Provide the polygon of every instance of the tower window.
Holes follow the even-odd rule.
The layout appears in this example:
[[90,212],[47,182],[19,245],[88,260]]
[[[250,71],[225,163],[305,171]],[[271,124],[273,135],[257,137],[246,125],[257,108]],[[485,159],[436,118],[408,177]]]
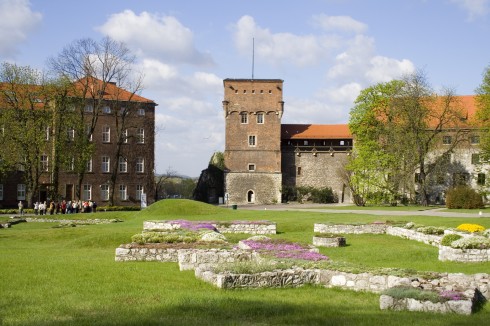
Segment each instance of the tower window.
[[241,114],[240,112],[240,117],[242,125],[243,124],[247,124],[248,122],[248,116],[246,112],[242,112]]
[[256,146],[256,136],[254,135],[250,135],[248,140],[249,146]]
[[257,123],[259,124],[263,124],[264,122],[264,114],[262,113],[258,113],[257,116]]
[[255,164],[248,164],[248,171],[255,171],[256,169],[256,168]]

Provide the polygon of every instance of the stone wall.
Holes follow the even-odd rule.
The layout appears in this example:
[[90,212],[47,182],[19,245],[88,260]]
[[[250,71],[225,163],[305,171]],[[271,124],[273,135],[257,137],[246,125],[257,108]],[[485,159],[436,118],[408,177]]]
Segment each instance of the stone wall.
[[282,270],[252,274],[233,274],[231,273],[217,274],[205,269],[197,268],[195,271],[195,276],[200,279],[209,282],[222,289],[241,288],[258,288],[269,287],[273,288],[292,287],[298,287],[307,284],[318,284],[318,272],[315,270],[307,270],[300,268]]
[[408,239],[413,240],[434,246],[438,246],[441,242],[442,236],[436,235],[425,234],[414,230],[397,227],[393,227],[391,226],[386,228],[386,234]]
[[[229,204],[266,204],[281,203],[282,175],[280,172],[274,173],[246,172],[227,172],[225,175],[225,192],[229,194]],[[253,198],[249,201],[248,195],[249,191],[253,191]]]
[[341,173],[347,159],[347,152],[337,152],[333,153],[327,152],[297,152],[293,146],[287,147],[283,146],[282,157],[283,185],[288,186],[304,187],[308,186],[320,189],[321,188],[330,187],[338,197],[340,202],[351,202],[350,192],[344,181]]
[[[322,285],[326,287],[336,287],[349,290],[358,291],[365,291],[379,293],[389,288],[400,285],[418,287],[427,290],[441,291],[446,290],[464,292],[468,290],[477,289],[487,300],[490,299],[490,279],[489,274],[479,273],[481,274],[468,275],[457,273],[447,273],[435,274],[434,278],[410,277],[401,277],[390,275],[377,275],[370,273],[361,273],[357,274],[330,270],[305,270],[299,269],[294,273],[280,273],[283,271],[276,271],[264,273],[252,274],[246,274],[214,273],[206,268],[196,268],[196,277],[211,283],[220,288],[267,287],[280,287],[282,283],[288,285],[293,281],[289,280],[278,280],[281,278],[295,278],[298,285],[308,283]],[[303,277],[303,281],[298,281]],[[251,281],[255,279],[255,283]]]
[[[263,235],[264,234],[276,234],[277,227],[275,222],[270,222],[266,221],[262,222],[244,221],[238,221],[234,222],[210,222],[220,233],[234,233],[257,234]],[[144,231],[157,231],[155,230],[170,231],[180,229],[180,224],[170,221],[163,220],[159,221],[144,221],[143,226]]]
[[257,260],[259,256],[256,252],[247,250],[236,250],[214,249],[188,249],[184,250],[179,250],[178,257],[179,267],[181,271],[185,270],[189,270],[197,268],[206,268],[212,265],[245,261],[253,261]]
[[385,234],[387,226],[386,224],[373,224],[351,225],[335,225],[315,223],[314,226],[314,232],[319,233],[346,234]]
[[178,251],[183,249],[165,248],[156,248],[134,247],[130,245],[122,245],[116,249],[115,256],[115,262],[140,261],[146,261],[169,262],[178,262]]
[[320,237],[314,236],[313,239],[313,244],[314,246],[325,247],[337,247],[344,246],[346,245],[346,241],[345,237],[332,237],[328,238],[324,237]]
[[448,261],[469,262],[485,262],[490,261],[490,249],[457,249],[446,246],[439,246],[439,254],[438,259],[442,261]]
[[473,308],[473,304],[476,299],[474,293],[473,298],[465,300],[453,300],[445,302],[438,302],[436,303],[428,301],[421,301],[410,298],[396,298],[386,295],[380,295],[380,310],[393,310],[398,311],[402,310],[438,313],[454,313],[466,315],[471,315]]

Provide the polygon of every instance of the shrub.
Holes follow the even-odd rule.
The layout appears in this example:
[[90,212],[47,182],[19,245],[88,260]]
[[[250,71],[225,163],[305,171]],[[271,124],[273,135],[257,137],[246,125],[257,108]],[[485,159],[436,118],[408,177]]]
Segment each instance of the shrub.
[[270,271],[282,269],[287,269],[293,267],[293,262],[278,262],[270,260],[263,260],[259,262],[251,261],[239,261],[231,263],[226,263],[213,266],[212,269],[215,273],[228,272],[235,274],[252,274]]
[[423,226],[425,227],[419,227],[416,229],[418,233],[419,232],[430,235],[440,235],[444,234],[445,228],[441,227],[427,226]]
[[451,243],[451,247],[453,248],[460,249],[489,249],[490,247],[490,239],[487,238],[482,236],[468,236],[470,237],[465,237],[455,241]]
[[473,224],[465,223],[460,225],[456,228],[459,230],[473,233],[477,232],[481,232],[485,230],[486,229],[482,226],[477,224]]
[[451,246],[451,243],[462,238],[462,236],[458,234],[446,234],[441,240],[441,245],[446,246]]
[[190,243],[198,241],[200,237],[200,234],[195,232],[177,232],[173,233],[155,232],[146,232],[134,235],[131,239],[134,243],[142,244],[151,243],[175,243],[177,242]]
[[473,189],[467,186],[458,186],[447,191],[446,197],[446,208],[461,209],[459,208],[469,209],[484,208],[482,196]]
[[412,287],[406,286],[396,286],[383,291],[383,294],[399,299],[410,298],[422,301],[440,302],[447,301],[439,295],[439,293],[433,291],[423,290],[419,288]]

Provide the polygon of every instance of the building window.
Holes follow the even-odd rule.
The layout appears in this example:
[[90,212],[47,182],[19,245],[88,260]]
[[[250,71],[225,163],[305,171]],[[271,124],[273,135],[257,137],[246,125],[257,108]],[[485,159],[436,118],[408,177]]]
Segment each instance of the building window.
[[308,140],[304,140],[303,143],[304,146],[308,146]]
[[122,131],[122,137],[123,143],[128,143],[128,138],[129,140],[128,133],[128,129],[126,129]]
[[144,192],[144,189],[142,185],[137,185],[136,188],[136,200],[140,201]]
[[102,111],[104,114],[110,114],[111,112],[111,108],[108,106],[103,106]]
[[138,157],[136,161],[136,172],[139,173],[143,173],[144,171],[144,158],[140,157]]
[[67,137],[68,141],[73,141],[75,138],[75,129],[73,128],[68,128],[67,131]]
[[102,159],[101,172],[106,173],[110,172],[110,160],[109,156],[102,156]]
[[26,198],[26,185],[24,184],[17,184],[17,200],[25,200]]
[[344,146],[345,144],[344,140],[342,140],[339,142],[340,146]]
[[443,144],[446,145],[450,145],[452,142],[452,136],[443,136]]
[[470,143],[473,144],[479,144],[480,142],[480,136],[476,135],[474,135],[470,137]]
[[119,194],[120,200],[124,201],[127,200],[127,189],[126,185],[120,185],[119,188]]
[[0,184],[0,200],[3,200],[3,184]]
[[93,111],[93,106],[91,105],[86,105],[84,109],[84,112],[88,113],[92,113]]
[[92,158],[91,158],[87,161],[86,166],[86,172],[92,172],[92,166],[93,168],[92,162]]
[[248,164],[248,171],[255,171],[256,169],[256,168],[255,164]]
[[480,154],[476,153],[472,153],[474,154],[471,154],[471,163],[475,165],[480,163]]
[[456,186],[467,185],[469,180],[469,174],[467,173],[454,173],[453,176],[453,186]]
[[246,112],[242,112],[241,114],[240,112],[240,118],[241,124],[247,124],[248,122],[248,114]]
[[102,142],[106,143],[110,142],[110,127],[106,125],[102,127]]
[[100,186],[101,192],[101,200],[104,201],[108,201],[109,199],[109,185],[107,184],[103,184]]
[[256,146],[256,136],[254,135],[250,135],[249,137],[248,144],[249,142],[249,146]]
[[264,114],[262,113],[258,113],[257,116],[257,124],[263,124],[264,122]]
[[91,126],[90,124],[86,124],[85,127],[85,133],[88,138],[89,141],[92,141],[92,137]]
[[297,167],[297,176],[301,176],[302,170],[302,168],[301,167]]
[[141,108],[140,107],[137,111],[138,116],[145,116],[145,109]]
[[119,157],[119,172],[122,173],[127,173],[127,170],[128,166],[126,158],[122,157]]
[[73,157],[71,157],[70,161],[68,163],[67,167],[68,171],[74,171],[75,163],[75,158]]
[[92,186],[89,184],[84,184],[82,187],[82,200],[91,200],[92,196]]
[[49,141],[50,137],[50,127],[48,127],[50,126],[46,127],[46,135],[45,140],[48,141]]
[[478,173],[477,178],[477,184],[483,186],[485,185],[485,178],[487,176],[483,173]]
[[137,143],[142,144],[145,142],[145,136],[144,129],[142,128],[138,128],[136,134]]
[[41,167],[41,171],[47,172],[49,169],[49,164],[48,160],[49,160],[48,156],[46,154],[42,154],[40,159]]

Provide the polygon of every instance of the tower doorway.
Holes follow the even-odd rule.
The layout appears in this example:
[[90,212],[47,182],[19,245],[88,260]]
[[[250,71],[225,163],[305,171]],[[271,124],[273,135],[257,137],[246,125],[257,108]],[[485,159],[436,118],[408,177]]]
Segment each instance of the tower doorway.
[[250,189],[247,193],[247,202],[250,203],[254,203],[255,201],[255,195],[253,191],[251,190]]

